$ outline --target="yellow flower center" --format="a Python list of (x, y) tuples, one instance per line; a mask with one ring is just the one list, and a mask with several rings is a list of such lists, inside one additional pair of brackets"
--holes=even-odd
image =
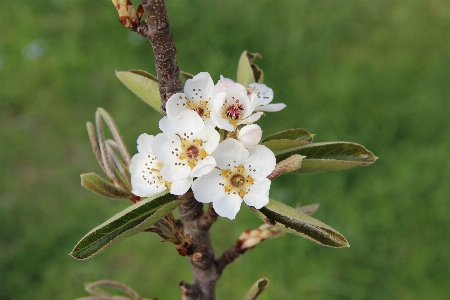
[(224, 185), (224, 189), (226, 193), (231, 194), (238, 194), (242, 199), (248, 193), (250, 186), (254, 184), (254, 179), (249, 175), (246, 174), (246, 171), (243, 165), (239, 165), (234, 171), (227, 169), (221, 170), (222, 177), (226, 179), (226, 183)]

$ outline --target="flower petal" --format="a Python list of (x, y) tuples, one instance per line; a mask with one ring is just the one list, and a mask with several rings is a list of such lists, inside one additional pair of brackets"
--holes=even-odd
[(216, 165), (216, 162), (213, 156), (208, 156), (203, 159), (198, 161), (196, 165), (192, 170), (190, 174), (191, 177), (199, 177), (204, 175), (208, 173), (212, 170), (213, 170)]
[(159, 171), (160, 166), (158, 162), (154, 156), (148, 153), (137, 153), (132, 157), (131, 162), (129, 168), (131, 175), (132, 193), (138, 196), (143, 197), (149, 197), (156, 194), (160, 193), (167, 189), (165, 182), (162, 178)]
[(193, 77), (192, 79), (188, 79), (185, 84), (184, 91), (188, 100), (192, 100), (197, 102), (207, 100), (211, 98), (211, 94), (214, 87), (213, 81), (209, 73), (205, 72), (201, 72)]
[(261, 112), (257, 112), (253, 114), (245, 119), (244, 119), (237, 123), (238, 125), (245, 124), (250, 124), (256, 121), (261, 117), (263, 113)]
[(202, 146), (205, 151), (209, 154), (210, 154), (215, 150), (219, 143), (220, 139), (220, 134), (211, 126), (207, 126), (202, 130), (198, 133), (198, 134), (194, 136), (194, 139), (200, 139), (202, 142)]
[(217, 166), (221, 169), (228, 169), (231, 167), (235, 167), (245, 162), (249, 155), (249, 152), (242, 143), (234, 139), (229, 138), (223, 141), (218, 145), (216, 149), (212, 154), (216, 160)]
[(171, 186), (170, 193), (176, 195), (183, 195), (188, 191), (192, 184), (193, 179), (191, 177), (187, 177), (187, 178), (183, 180), (179, 180), (174, 182), (172, 182)]
[(233, 125), (229, 123), (228, 119), (225, 119), (221, 117), (213, 110), (212, 112), (211, 110), (210, 117), (211, 119), (214, 123), (214, 125), (221, 129), (223, 129), (229, 131), (234, 131), (234, 127)]
[(282, 103), (273, 103), (275, 104), (270, 104), (261, 106), (257, 106), (255, 109), (256, 111), (260, 111), (275, 112), (279, 111), (285, 108), (286, 106), (286, 104)]
[(164, 116), (159, 122), (159, 127), (163, 133), (173, 133), (177, 130), (175, 130), (174, 121), (170, 119), (166, 116)]
[(238, 140), (247, 148), (249, 148), (256, 145), (260, 142), (262, 135), (262, 131), (260, 126), (255, 124), (250, 124), (252, 125), (247, 125), (242, 128), (239, 132), (238, 136)]
[(213, 207), (217, 214), (223, 217), (226, 217), (232, 220), (236, 217), (237, 213), (239, 212), (242, 201), (242, 199), (239, 195), (233, 194), (228, 194), (224, 193), (226, 194), (217, 194), (213, 201)]
[(138, 152), (143, 153), (143, 152), (153, 154), (152, 147), (152, 142), (154, 137), (153, 135), (149, 135), (145, 133), (144, 133), (140, 135), (137, 140), (137, 148)]
[(169, 98), (166, 104), (166, 110), (167, 116), (171, 119), (175, 119), (178, 114), (183, 110), (189, 109), (186, 104), (186, 98), (184, 93), (176, 93)]
[(174, 122), (173, 126), (177, 134), (181, 137), (190, 137), (199, 132), (205, 127), (204, 123), (202, 119), (198, 114), (198, 113), (192, 110), (182, 110), (177, 116)]
[(164, 163), (161, 169), (161, 176), (167, 181), (174, 182), (180, 180), (186, 179), (190, 174), (191, 170), (190, 166), (187, 163), (183, 162), (170, 162), (168, 163)]
[(217, 169), (213, 169), (210, 173), (198, 178), (193, 182), (192, 187), (193, 192), (196, 200), (203, 203), (208, 203), (212, 202), (215, 196), (221, 193), (225, 193), (224, 189), (222, 185), (224, 181), (223, 177), (221, 176), (221, 172)]
[(249, 158), (245, 161), (244, 166), (253, 176), (262, 177), (266, 177), (271, 174), (275, 167), (276, 163), (276, 159), (274, 153), (270, 149), (265, 146), (261, 145), (257, 145), (249, 149)]
[(247, 205), (255, 207), (257, 209), (261, 208), (269, 203), (269, 198), (268, 196), (270, 188), (271, 183), (270, 179), (258, 177), (260, 178), (254, 178), (255, 180), (250, 188), (249, 192), (244, 196), (244, 201)]
[(258, 98), (258, 105), (266, 105), (272, 101), (273, 99), (273, 90), (264, 84), (256, 83), (251, 83), (250, 85), (249, 83), (249, 88), (252, 92), (256, 94)]
[(152, 148), (155, 155), (157, 159), (163, 163), (168, 163), (174, 161), (178, 161), (177, 156), (181, 150), (181, 141), (179, 136), (174, 133), (160, 133), (154, 137), (152, 144)]

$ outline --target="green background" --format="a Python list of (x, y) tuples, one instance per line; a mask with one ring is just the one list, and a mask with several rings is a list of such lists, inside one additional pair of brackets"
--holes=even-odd
[[(444, 0), (426, 1), (214, 1), (166, 0), (181, 68), (193, 74), (208, 70), (216, 82), (220, 74), (235, 79), (238, 58), (243, 50), (262, 53), (263, 59), (255, 62), (265, 71), (265, 83), (275, 91), (275, 102), (285, 102), (289, 107), (278, 113), (268, 113), (260, 123), (265, 135), (300, 126), (317, 135), (315, 141), (353, 141), (364, 145), (380, 158), (373, 166), (338, 172), (283, 176), (274, 181), (270, 196), (290, 205), (320, 203), (321, 207), (315, 216), (345, 235), (352, 247), (338, 250), (321, 246), (291, 234), (269, 241), (248, 252), (227, 268), (217, 287), (218, 299), (241, 299), (254, 280), (266, 276), (271, 280), (270, 286), (260, 299), (448, 299), (450, 292), (450, 244), (449, 240), (450, 190), (450, 166), (448, 157), (450, 148), (450, 3)], [(76, 261), (67, 255), (84, 234), (130, 204), (99, 197), (80, 187), (78, 174), (93, 171), (103, 174), (92, 153), (85, 129), (85, 121), (93, 121), (96, 107), (103, 107), (114, 117), (120, 128), (131, 153), (136, 153), (135, 142), (140, 133), (157, 134), (160, 115), (126, 89), (115, 77), (114, 70), (144, 69), (154, 73), (154, 61), (149, 43), (121, 27), (112, 4), (107, 0), (30, 0), (2, 2), (0, 15), (0, 299), (71, 299), (84, 296), (83, 283), (104, 279), (118, 280), (132, 286), (143, 296), (164, 299), (179, 299), (178, 281), (191, 279), (187, 259), (178, 255), (172, 245), (151, 234), (138, 234), (89, 261)], [(231, 246), (243, 230), (258, 226), (261, 222), (243, 206), (235, 222), (221, 218), (211, 230), (217, 255)]]

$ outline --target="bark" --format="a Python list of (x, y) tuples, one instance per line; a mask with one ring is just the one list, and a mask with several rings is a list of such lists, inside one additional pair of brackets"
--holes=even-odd
[(182, 91), (182, 84), (180, 78), (180, 70), (176, 61), (176, 49), (173, 41), (173, 37), (170, 31), (168, 16), (164, 0), (141, 0), (141, 4), (147, 15), (146, 21), (140, 21), (135, 31), (149, 40), (153, 49), (155, 60), (155, 65), (158, 79), (159, 89), (161, 97), (161, 110), (165, 115), (165, 108), (167, 100), (175, 93)]

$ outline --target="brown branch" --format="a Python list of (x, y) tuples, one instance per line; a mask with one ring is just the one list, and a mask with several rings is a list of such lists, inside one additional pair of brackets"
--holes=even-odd
[(216, 260), (216, 267), (217, 271), (221, 274), (225, 267), (232, 262), (241, 255), (245, 253), (247, 250), (247, 248), (241, 248), (242, 241), (238, 240), (235, 245), (234, 245), (229, 249), (223, 253), (221, 257)]
[(173, 41), (173, 37), (170, 31), (168, 16), (164, 0), (141, 0), (141, 4), (147, 15), (146, 20), (139, 22), (136, 28), (129, 28), (149, 40), (153, 49), (155, 60), (155, 65), (157, 73), (159, 89), (161, 97), (161, 110), (165, 115), (165, 106), (168, 99), (175, 93), (182, 91), (182, 84), (180, 78), (180, 70), (176, 61), (176, 49)]
[(210, 238), (209, 230), (214, 221), (217, 219), (217, 215), (211, 207), (203, 214), (203, 204), (197, 201), (194, 197), (192, 192), (188, 192), (186, 195), (182, 196), (184, 200), (179, 209), (180, 218), (183, 223), (183, 234), (192, 236), (193, 242), (188, 253), (190, 259), (191, 268), (194, 280), (191, 284), (182, 284), (183, 299), (190, 300), (198, 299), (207, 300), (215, 300), (215, 285), (220, 276), (220, 271), (219, 273), (216, 267), (214, 253)]

